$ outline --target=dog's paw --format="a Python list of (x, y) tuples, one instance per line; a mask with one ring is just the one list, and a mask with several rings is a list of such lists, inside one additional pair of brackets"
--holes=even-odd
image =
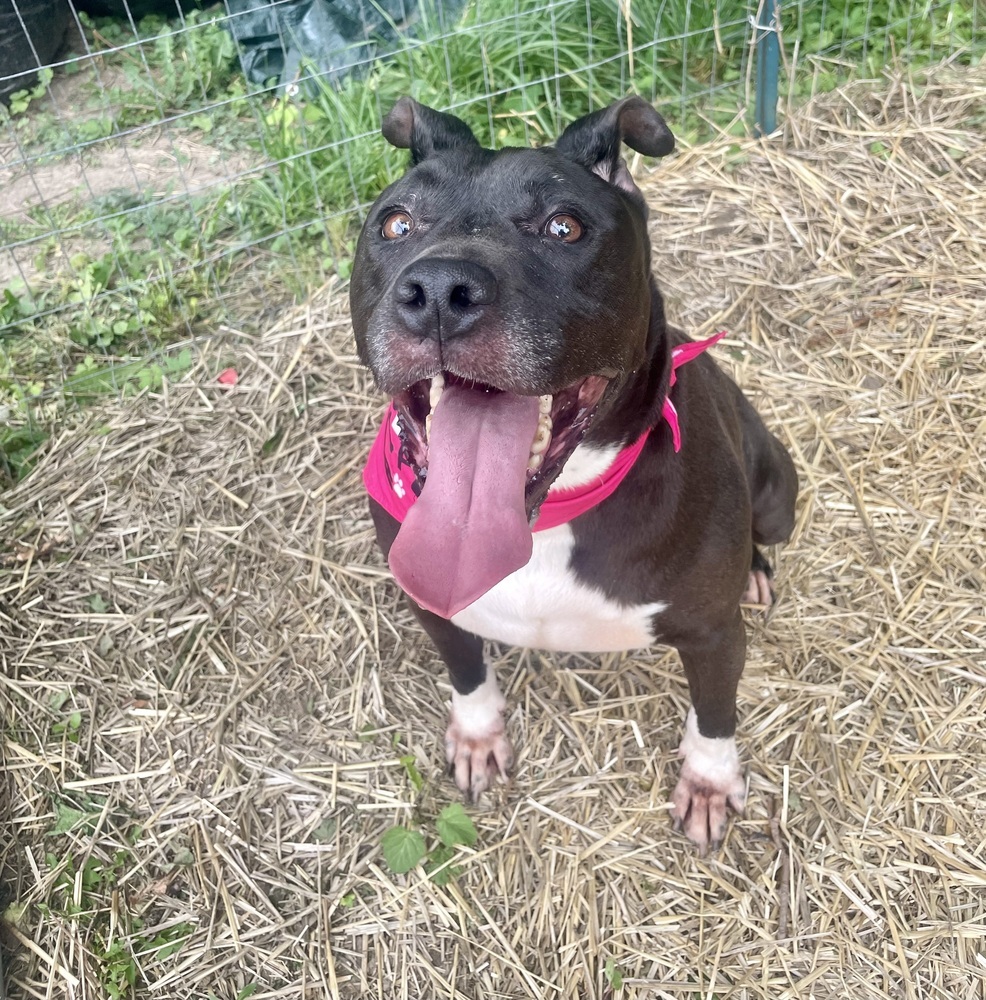
[(445, 738), (446, 752), (450, 775), (454, 777), (457, 787), (474, 803), (497, 777), (506, 780), (513, 762), (513, 749), (506, 735), (504, 715), (506, 704), (490, 669), (486, 681), (468, 696), (453, 692), (450, 722)]
[(686, 731), (678, 752), (684, 759), (681, 776), (672, 796), (672, 814), (675, 830), (681, 830), (704, 853), (710, 848), (717, 851), (725, 836), (730, 808), (740, 815), (745, 807), (746, 785), (740, 766), (734, 737), (715, 739), (704, 737), (699, 733), (694, 709), (690, 709), (686, 723)]
[(769, 562), (757, 546), (753, 546), (751, 564), (747, 586), (740, 600), (741, 605), (751, 606), (764, 609), (768, 608), (774, 603), (775, 597), (771, 582), (774, 573)]
[(744, 605), (762, 608), (768, 608), (774, 603), (774, 595), (770, 580), (770, 576), (762, 570), (753, 570), (749, 573), (747, 587), (739, 602)]

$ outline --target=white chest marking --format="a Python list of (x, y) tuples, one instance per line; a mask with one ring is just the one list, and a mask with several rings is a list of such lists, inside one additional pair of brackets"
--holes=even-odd
[(570, 559), (575, 540), (568, 524), (533, 534), (533, 556), (526, 566), (504, 579), (481, 598), (451, 618), (456, 625), (481, 637), (516, 646), (568, 652), (596, 652), (617, 651), (648, 646), (654, 641), (649, 619), (667, 608), (666, 602), (625, 606), (609, 599), (602, 592), (578, 581), (570, 567)]
[(595, 448), (588, 445), (579, 445), (567, 460), (563, 469), (553, 484), (552, 489), (571, 489), (585, 485), (603, 474), (610, 466), (621, 449), (616, 445), (599, 448)]

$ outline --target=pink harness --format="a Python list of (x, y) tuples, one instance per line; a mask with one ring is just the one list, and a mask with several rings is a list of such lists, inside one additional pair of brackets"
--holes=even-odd
[[(391, 403), (371, 448), (363, 474), (367, 493), (402, 523), (421, 488), (416, 476), (403, 451), (398, 411)], [(550, 490), (541, 507), (534, 531), (542, 531), (567, 523), (602, 502), (614, 492), (632, 468), (644, 447), (651, 431), (649, 427), (638, 439), (620, 451), (606, 470), (587, 484), (570, 489), (560, 488)], [(671, 429), (674, 451), (679, 452), (681, 448), (681, 436), (677, 413), (669, 394), (676, 381), (676, 370), (702, 353), (726, 335), (724, 331), (702, 341), (685, 343), (672, 348), (669, 390), (662, 407), (662, 417)]]

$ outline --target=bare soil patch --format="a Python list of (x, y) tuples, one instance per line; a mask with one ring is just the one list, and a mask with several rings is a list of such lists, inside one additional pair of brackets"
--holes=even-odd
[(233, 156), (186, 137), (164, 132), (135, 143), (106, 144), (93, 151), (81, 151), (74, 157), (43, 165), (15, 163), (0, 167), (0, 218), (27, 218), (30, 211), (41, 206), (51, 208), (69, 201), (88, 200), (116, 191), (128, 191), (147, 200), (173, 193), (200, 194), (219, 184), (226, 184), (249, 168), (245, 156)]

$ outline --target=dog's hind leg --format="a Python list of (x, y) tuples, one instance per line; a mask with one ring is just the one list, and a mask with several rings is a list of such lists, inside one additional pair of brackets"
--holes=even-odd
[(737, 388), (739, 414), (742, 427), (744, 462), (751, 503), (751, 531), (754, 544), (748, 584), (740, 603), (761, 606), (772, 605), (774, 597), (771, 581), (773, 574), (769, 563), (757, 546), (773, 545), (787, 540), (793, 531), (798, 483), (796, 471), (791, 457), (779, 440), (767, 430), (756, 411)]

